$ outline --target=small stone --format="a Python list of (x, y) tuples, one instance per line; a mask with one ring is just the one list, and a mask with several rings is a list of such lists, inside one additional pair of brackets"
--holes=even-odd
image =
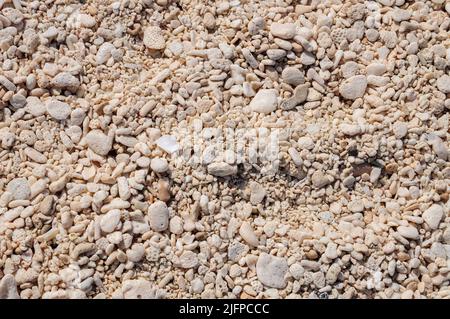
[(266, 53), (270, 60), (277, 61), (283, 59), (286, 55), (286, 51), (281, 49), (270, 49), (266, 51)]
[(112, 55), (112, 51), (115, 50), (115, 46), (112, 44), (108, 42), (104, 42), (99, 48), (96, 55), (96, 63), (99, 65), (106, 63), (111, 57)]
[(8, 183), (6, 187), (6, 191), (10, 192), (15, 200), (25, 200), (29, 199), (31, 195), (31, 191), (30, 187), (26, 178), (20, 177), (21, 178), (16, 178), (12, 180)]
[(121, 290), (124, 299), (159, 299), (164, 296), (164, 292), (156, 287), (150, 282), (144, 279), (138, 279), (136, 280), (128, 280), (124, 281)]
[(349, 78), (356, 75), (358, 71), (359, 68), (357, 63), (353, 61), (347, 61), (341, 68), (342, 74), (344, 78)]
[(37, 211), (38, 212), (44, 215), (48, 216), (52, 214), (53, 210), (53, 206), (54, 200), (52, 195), (47, 195), (39, 204)]
[(300, 62), (304, 65), (308, 66), (314, 64), (316, 60), (316, 58), (312, 53), (308, 52), (304, 51), (306, 52), (302, 52), (300, 56)]
[(282, 78), (284, 82), (291, 85), (295, 87), (305, 82), (304, 73), (298, 69), (294, 67), (286, 67), (282, 72)]
[(321, 171), (315, 171), (312, 176), (311, 179), (313, 186), (317, 188), (321, 188), (327, 186), (331, 182), (327, 176)]
[(442, 75), (436, 82), (436, 83), (438, 90), (445, 94), (446, 94), (450, 93), (450, 76), (446, 74), (444, 75)]
[(197, 254), (191, 251), (185, 251), (179, 258), (179, 264), (181, 268), (188, 269), (195, 268), (198, 266), (199, 262)]
[(71, 74), (67, 72), (61, 72), (52, 79), (51, 84), (53, 87), (61, 89), (67, 89), (73, 91), (77, 90), (80, 86), (80, 82), (76, 77)]
[(254, 232), (249, 222), (245, 221), (241, 224), (240, 230), (239, 228), (239, 233), (246, 243), (254, 247), (258, 247), (259, 242), (258, 238)]
[(216, 26), (216, 20), (212, 13), (208, 12), (206, 12), (203, 18), (203, 23), (205, 27), (209, 30), (213, 30)]
[(344, 135), (353, 136), (357, 135), (362, 133), (361, 127), (359, 125), (355, 124), (342, 123), (339, 127), (340, 130)]
[(204, 291), (204, 285), (203, 281), (199, 278), (195, 278), (191, 283), (192, 291), (193, 293), (197, 293), (198, 294)]
[(444, 214), (444, 210), (443, 210), (442, 206), (441, 206), (437, 204), (432, 204), (422, 215), (422, 216), (427, 225), (433, 230), (437, 229)]
[(364, 204), (362, 200), (353, 200), (347, 206), (350, 211), (350, 212), (354, 213), (358, 213), (363, 212), (364, 208)]
[(433, 133), (430, 133), (425, 136), (430, 145), (431, 144), (433, 151), (439, 159), (446, 161), (449, 156), (449, 152), (447, 147), (443, 140), (440, 137)]
[(300, 137), (297, 143), (299, 148), (302, 150), (304, 149), (308, 150), (312, 150), (314, 148), (315, 144), (311, 137), (307, 136), (302, 136), (304, 137)]
[(264, 29), (265, 23), (264, 18), (260, 17), (255, 17), (249, 22), (248, 26), (248, 30), (250, 34), (254, 35), (256, 34), (263, 29)]
[(366, 69), (367, 76), (368, 75), (372, 75), (379, 76), (383, 75), (386, 71), (386, 65), (382, 63), (379, 63), (376, 62), (369, 64)]
[(161, 50), (165, 48), (165, 41), (164, 37), (163, 32), (158, 26), (148, 26), (144, 31), (144, 35), (143, 39), (144, 45), (148, 48), (152, 50)]
[(412, 239), (414, 240), (419, 239), (419, 235), (418, 231), (415, 227), (411, 226), (399, 226), (397, 229), (398, 233), (402, 236), (407, 239)]
[(169, 165), (166, 159), (164, 158), (153, 158), (151, 161), (151, 162), (150, 166), (153, 171), (157, 173), (162, 173), (166, 172), (169, 168)]
[(13, 95), (9, 102), (10, 102), (10, 105), (16, 110), (21, 108), (25, 106), (27, 102), (26, 98), (21, 94), (16, 94), (14, 95)]
[(17, 284), (15, 279), (13, 275), (9, 274), (7, 274), (3, 276), (3, 277), (0, 281), (0, 300), (3, 299), (20, 299), (20, 296), (17, 291)]
[(71, 112), (71, 108), (67, 103), (59, 101), (54, 99), (51, 99), (46, 102), (46, 108), (49, 115), (56, 120), (60, 121), (65, 120), (70, 116)]
[(398, 121), (393, 124), (393, 130), (394, 134), (397, 139), (400, 139), (406, 136), (408, 131), (408, 127), (406, 123)]
[(287, 23), (283, 24), (275, 22), (271, 24), (270, 29), (270, 33), (275, 37), (277, 37), (288, 40), (293, 38), (296, 34), (296, 28), (295, 24), (291, 23)]
[(288, 265), (287, 260), (283, 258), (270, 255), (266, 253), (262, 253), (259, 257), (256, 266), (256, 271), (258, 280), (266, 286), (273, 288), (283, 289), (286, 285), (286, 275), (288, 271)]
[(164, 231), (168, 228), (169, 224), (169, 211), (166, 204), (164, 202), (160, 201), (156, 201), (156, 202), (149, 206), (148, 211), (150, 226), (154, 231), (160, 232)]
[(101, 230), (105, 233), (107, 234), (112, 232), (116, 229), (118, 224), (119, 224), (121, 218), (121, 214), (120, 210), (116, 209), (113, 209), (101, 217), (100, 226)]
[(78, 21), (79, 19), (80, 26), (87, 28), (92, 28), (96, 25), (96, 21), (95, 18), (87, 14), (79, 14), (78, 17)]
[(0, 75), (0, 85), (1, 85), (8, 91), (15, 91), (16, 89), (16, 85), (9, 80), (9, 79), (2, 75)]
[(141, 261), (145, 254), (145, 248), (143, 244), (139, 243), (134, 243), (131, 248), (132, 249), (128, 249), (126, 253), (128, 261), (135, 262), (133, 263), (139, 262)]
[(88, 146), (94, 153), (104, 156), (108, 154), (112, 147), (112, 142), (110, 142), (108, 136), (103, 133), (102, 131), (96, 129), (91, 131), (86, 135), (85, 139)]
[(170, 154), (175, 152), (179, 150), (179, 146), (175, 137), (171, 135), (163, 135), (155, 141), (156, 145), (162, 149), (166, 152)]
[(339, 91), (340, 95), (346, 99), (354, 100), (363, 96), (365, 92), (367, 85), (367, 78), (363, 75), (357, 75), (352, 77), (351, 77), (343, 81), (339, 87)]
[(330, 285), (334, 284), (336, 282), (341, 271), (341, 267), (337, 264), (335, 263), (330, 266), (325, 276), (326, 283)]
[(252, 205), (256, 205), (262, 202), (265, 196), (266, 196), (266, 192), (265, 190), (259, 183), (255, 182), (251, 182), (250, 185), (251, 194), (250, 195), (250, 201)]
[(267, 114), (272, 112), (276, 110), (277, 106), (277, 97), (278, 95), (276, 89), (262, 89), (258, 91), (258, 92), (252, 100), (249, 106), (252, 111), (255, 112)]
[(219, 162), (215, 163), (212, 163), (208, 165), (207, 169), (209, 174), (220, 177), (226, 177), (224, 176), (235, 175), (237, 172), (237, 167), (224, 162)]

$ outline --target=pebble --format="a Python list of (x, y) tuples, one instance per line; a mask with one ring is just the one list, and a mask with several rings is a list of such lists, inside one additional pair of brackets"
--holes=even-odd
[(270, 255), (266, 253), (261, 253), (258, 259), (256, 266), (256, 271), (258, 279), (261, 283), (268, 287), (280, 289), (286, 287), (286, 277), (288, 270), (288, 265), (287, 261), (283, 258)]
[(31, 193), (30, 185), (29, 184), (27, 179), (22, 177), (18, 178), (16, 178), (11, 180), (7, 185), (5, 190), (12, 194), (14, 199), (17, 200), (25, 200), (30, 199)]
[(51, 80), (51, 85), (56, 88), (61, 89), (67, 89), (72, 91), (77, 90), (80, 86), (80, 82), (76, 77), (71, 74), (67, 72), (62, 72), (58, 74)]
[(258, 247), (259, 242), (258, 238), (254, 232), (249, 222), (245, 221), (241, 224), (239, 231), (239, 235), (243, 238), (246, 243), (254, 247)]
[(180, 263), (180, 267), (186, 269), (196, 268), (199, 264), (198, 255), (191, 251), (186, 251), (182, 253), (182, 254), (179, 258)]
[(150, 226), (154, 231), (161, 232), (165, 231), (168, 228), (169, 224), (169, 211), (166, 204), (161, 201), (157, 201), (155, 202), (149, 206), (148, 211)]
[(277, 99), (278, 95), (276, 89), (260, 89), (256, 94), (250, 103), (249, 108), (254, 112), (266, 114), (270, 113), (276, 110), (278, 102)]
[(311, 179), (313, 186), (317, 188), (321, 188), (327, 186), (331, 182), (330, 180), (323, 172), (319, 171), (315, 171), (312, 175)]
[(288, 40), (293, 38), (296, 34), (296, 28), (295, 24), (291, 23), (277, 23), (275, 22), (271, 24), (270, 29), (270, 33), (275, 37), (276, 37)]
[(99, 48), (96, 55), (96, 63), (99, 65), (106, 63), (111, 57), (112, 55), (112, 51), (116, 49), (115, 48), (114, 45), (108, 42), (104, 42)]
[(295, 87), (305, 82), (304, 73), (297, 68), (293, 67), (286, 67), (283, 71), (281, 75), (284, 82)]
[(343, 81), (341, 85), (339, 87), (339, 92), (342, 97), (346, 99), (354, 100), (363, 96), (366, 90), (367, 84), (367, 80), (366, 76), (362, 75), (355, 75)]
[(177, 152), (179, 148), (179, 146), (175, 137), (171, 135), (164, 135), (162, 136), (156, 140), (155, 144), (166, 152), (170, 154)]
[(443, 207), (437, 204), (432, 204), (428, 209), (423, 212), (422, 217), (428, 226), (433, 230), (437, 229), (438, 228), (442, 218), (444, 216), (444, 212)]
[(151, 161), (151, 162), (150, 166), (153, 171), (157, 173), (162, 173), (166, 172), (169, 168), (169, 165), (166, 159), (162, 158), (153, 158)]
[(412, 226), (399, 226), (397, 229), (398, 233), (405, 238), (408, 239), (416, 240), (419, 239), (419, 234), (416, 228)]
[(103, 133), (102, 131), (98, 130), (92, 130), (86, 135), (85, 139), (88, 146), (94, 153), (105, 156), (106, 155), (107, 155), (112, 148), (112, 143), (109, 142), (109, 140), (108, 136)]
[(45, 105), (48, 113), (53, 119), (60, 121), (66, 120), (69, 117), (71, 113), (71, 108), (67, 103), (52, 99), (51, 99), (47, 101), (46, 101)]
[(117, 227), (120, 221), (121, 217), (121, 213), (119, 209), (113, 209), (101, 217), (100, 226), (101, 229), (104, 233), (108, 234), (114, 231)]
[(158, 288), (154, 286), (151, 282), (144, 279), (138, 279), (134, 280), (126, 280), (124, 281), (121, 289), (121, 293), (124, 299), (160, 299), (164, 296), (164, 292), (159, 290)]
[(339, 127), (340, 131), (345, 135), (349, 136), (353, 136), (358, 135), (362, 133), (361, 127), (359, 125), (355, 124), (342, 123), (344, 124), (340, 124)]
[(207, 169), (209, 174), (220, 177), (223, 177), (237, 174), (237, 167), (224, 162), (219, 162), (215, 163), (212, 163), (208, 165)]
[(266, 195), (266, 192), (262, 185), (256, 182), (251, 182), (250, 185), (251, 194), (250, 195), (250, 203), (254, 205), (261, 203)]
[(143, 42), (146, 47), (152, 50), (161, 50), (165, 48), (165, 41), (163, 33), (160, 27), (156, 26), (150, 26), (144, 29), (144, 31)]
[(438, 90), (445, 94), (446, 94), (450, 93), (450, 76), (445, 74), (438, 78), (438, 79), (436, 82), (436, 83)]

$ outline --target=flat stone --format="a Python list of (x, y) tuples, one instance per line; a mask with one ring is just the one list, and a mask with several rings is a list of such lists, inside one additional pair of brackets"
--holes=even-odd
[(273, 288), (281, 289), (286, 286), (286, 275), (288, 271), (288, 264), (286, 259), (280, 257), (276, 257), (262, 252), (258, 259), (256, 266), (256, 271), (258, 280), (266, 286)]
[(136, 280), (127, 280), (123, 282), (122, 289), (123, 299), (160, 299), (165, 294), (161, 291), (150, 282), (144, 279), (138, 279)]
[(169, 211), (166, 204), (164, 202), (160, 201), (156, 201), (156, 202), (149, 206), (148, 211), (150, 226), (154, 231), (160, 232), (164, 231), (168, 228), (169, 224)]
[(27, 179), (23, 177), (19, 178), (16, 178), (12, 180), (8, 183), (6, 187), (6, 191), (10, 192), (15, 200), (28, 200), (31, 196), (31, 190)]
[(49, 99), (51, 100), (46, 101), (46, 108), (49, 115), (56, 120), (60, 121), (65, 120), (70, 116), (71, 112), (71, 108), (67, 103), (59, 101), (54, 99)]
[(282, 72), (282, 78), (284, 82), (295, 87), (305, 82), (304, 73), (297, 68), (293, 67), (286, 67)]
[(270, 49), (266, 51), (266, 53), (270, 60), (277, 61), (283, 59), (286, 55), (286, 51), (281, 49)]
[(267, 114), (272, 112), (276, 110), (277, 106), (277, 99), (278, 95), (276, 89), (260, 89), (250, 103), (249, 108), (254, 112), (262, 113)]
[(105, 233), (110, 233), (114, 231), (119, 223), (121, 218), (121, 214), (120, 210), (116, 209), (113, 209), (101, 217), (100, 226), (101, 230)]
[(80, 82), (76, 77), (71, 74), (67, 72), (62, 72), (58, 74), (51, 80), (51, 85), (56, 88), (62, 89), (75, 90), (80, 86)]
[(179, 146), (175, 137), (171, 135), (163, 135), (155, 141), (156, 145), (162, 149), (166, 152), (170, 154), (175, 152), (179, 150)]
[(112, 147), (112, 143), (109, 140), (108, 136), (101, 131), (96, 129), (91, 131), (86, 135), (85, 139), (88, 146), (94, 153), (104, 156), (108, 154)]
[(191, 251), (185, 251), (179, 258), (179, 264), (181, 268), (187, 269), (196, 268), (199, 264), (198, 255)]
[(366, 76), (362, 75), (357, 75), (349, 78), (343, 81), (339, 87), (339, 92), (342, 97), (346, 99), (354, 100), (363, 96), (367, 87), (367, 80)]
[(438, 228), (442, 218), (444, 214), (444, 211), (441, 205), (436, 204), (432, 204), (422, 215), (422, 217), (428, 226), (433, 230), (434, 230)]
[(278, 37), (284, 39), (293, 39), (296, 34), (296, 28), (295, 24), (291, 23), (286, 23), (282, 24), (280, 23), (272, 23), (270, 27), (270, 32), (274, 37)]

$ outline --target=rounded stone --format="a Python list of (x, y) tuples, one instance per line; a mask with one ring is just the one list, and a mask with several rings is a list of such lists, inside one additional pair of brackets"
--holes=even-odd
[(164, 231), (168, 228), (169, 224), (169, 211), (166, 204), (164, 202), (160, 201), (156, 201), (156, 202), (149, 206), (148, 210), (150, 226), (154, 231), (160, 232)]
[(291, 85), (295, 87), (298, 85), (302, 84), (305, 82), (304, 73), (298, 69), (294, 67), (286, 67), (282, 72), (282, 78), (284, 82)]
[(151, 161), (151, 162), (150, 166), (153, 171), (157, 173), (162, 173), (166, 172), (169, 168), (169, 165), (166, 159), (164, 158), (153, 158)]
[(71, 108), (67, 103), (52, 99), (48, 101), (47, 100), (46, 105), (47, 111), (50, 116), (56, 120), (61, 120), (59, 121), (65, 120), (70, 116), (71, 112)]

